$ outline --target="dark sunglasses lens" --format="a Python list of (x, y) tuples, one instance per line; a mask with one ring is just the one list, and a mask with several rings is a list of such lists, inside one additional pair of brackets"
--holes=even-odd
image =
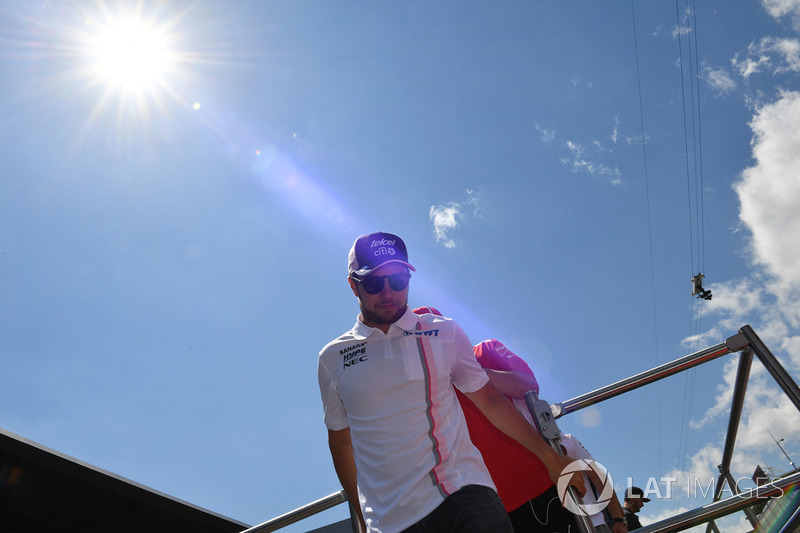
[(369, 276), (360, 280), (361, 285), (368, 294), (375, 294), (379, 293), (383, 289), (384, 283), (384, 277), (373, 277)]
[(389, 284), (393, 291), (401, 291), (405, 289), (408, 285), (409, 281), (409, 276), (406, 274), (396, 274), (388, 277)]

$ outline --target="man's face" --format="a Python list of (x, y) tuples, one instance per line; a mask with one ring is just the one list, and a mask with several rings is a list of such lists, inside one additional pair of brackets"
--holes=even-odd
[[(388, 326), (396, 321), (405, 313), (407, 306), (408, 287), (400, 291), (394, 291), (390, 286), (387, 280), (383, 280), (382, 290), (375, 294), (370, 294), (366, 292), (359, 282), (350, 279), (349, 281), (354, 294), (358, 297), (364, 322), (367, 326), (374, 327)], [(404, 265), (397, 263), (389, 263), (376, 269), (366, 277), (379, 276), (388, 276), (396, 274), (408, 274), (408, 268)]]
[(637, 497), (633, 497), (627, 501), (628, 505), (627, 505), (630, 510), (635, 513), (638, 513), (641, 509), (643, 507), (644, 503), (641, 498)]

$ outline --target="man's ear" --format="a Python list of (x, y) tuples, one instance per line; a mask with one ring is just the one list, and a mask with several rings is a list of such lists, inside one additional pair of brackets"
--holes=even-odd
[(347, 279), (351, 289), (356, 297), (358, 298), (359, 297), (357, 289), (356, 283), (349, 275)]

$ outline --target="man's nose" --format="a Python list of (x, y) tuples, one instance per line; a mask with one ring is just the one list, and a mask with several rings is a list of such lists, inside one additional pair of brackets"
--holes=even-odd
[(383, 284), (380, 293), (383, 296), (390, 296), (393, 292), (389, 284), (389, 282), (387, 278), (383, 278), (382, 280)]

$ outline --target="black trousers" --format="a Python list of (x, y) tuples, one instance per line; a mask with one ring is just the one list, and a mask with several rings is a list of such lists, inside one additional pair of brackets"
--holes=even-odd
[(579, 531), (573, 514), (562, 506), (555, 486), (552, 487), (536, 498), (532, 499), (516, 509), (508, 513), (512, 523), (515, 533), (575, 533)]
[(402, 533), (512, 533), (512, 527), (501, 501), (494, 490), (488, 487), (476, 485), (467, 485), (446, 498), (443, 503), (425, 518), (403, 531)]

